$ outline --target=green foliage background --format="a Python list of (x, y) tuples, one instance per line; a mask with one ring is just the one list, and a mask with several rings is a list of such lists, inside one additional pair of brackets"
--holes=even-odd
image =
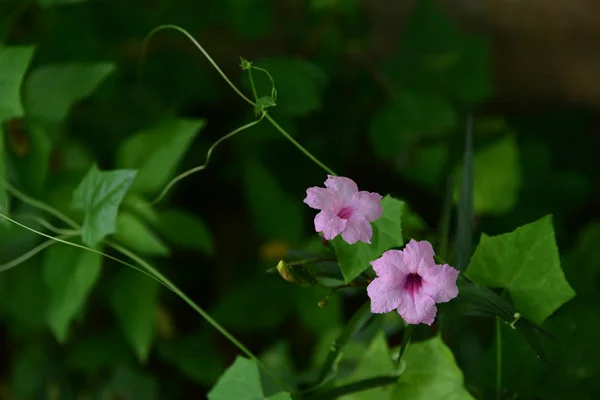
[[(277, 105), (268, 111), (297, 140), (339, 174), (353, 178), (361, 188), (402, 199), (402, 236), (432, 240), (440, 253), (452, 257), (437, 233), (444, 225), (444, 199), (458, 199), (466, 114), (473, 113), (474, 239), (484, 235), (466, 274), (477, 282), (501, 289), (536, 322), (542, 322), (554, 339), (543, 342), (551, 364), (545, 366), (517, 333), (503, 324), (503, 398), (551, 399), (590, 398), (600, 391), (597, 338), (600, 334), (597, 243), (600, 238), (597, 142), (593, 112), (582, 107), (537, 107), (531, 112), (513, 112), (495, 103), (489, 40), (464, 31), (431, 2), (422, 0), (410, 13), (403, 29), (388, 40), (393, 49), (383, 56), (375, 50), (381, 43), (364, 3), (357, 0), (313, 0), (309, 1), (229, 0), (36, 1), (0, 2), (0, 178), (28, 195), (49, 204), (95, 232), (82, 238), (83, 244), (111, 253), (101, 242), (106, 236), (147, 259), (289, 382), (323, 363), (330, 343), (367, 295), (361, 290), (331, 297), (326, 308), (316, 307), (328, 290), (315, 287), (297, 287), (266, 271), (295, 250), (319, 251), (321, 244), (312, 227), (313, 212), (302, 203), (306, 187), (322, 185), (326, 174), (265, 121), (219, 145), (207, 169), (183, 180), (155, 208), (148, 205), (175, 174), (204, 163), (208, 147), (221, 136), (255, 119), (254, 110), (233, 93), (201, 54), (181, 33), (163, 30), (151, 40), (142, 70), (139, 64), (144, 36), (159, 24), (179, 24), (197, 38), (237, 86), (250, 96), (248, 77), (240, 70), (240, 56), (271, 72), (277, 87)], [(202, 398), (218, 381), (226, 384), (236, 370), (247, 377), (248, 389), (236, 394), (216, 385), (211, 398), (286, 398), (255, 366), (176, 296), (142, 274), (93, 253), (59, 244), (0, 274), (0, 399), (75, 399), (175, 399)], [(489, 398), (495, 391), (494, 319), (462, 316), (441, 340), (436, 327), (419, 326), (405, 360), (407, 371), (392, 390), (375, 389), (346, 398), (448, 399), (447, 386), (458, 385), (452, 399)], [(340, 367), (342, 384), (394, 371), (385, 356), (400, 343), (398, 320), (385, 315), (371, 329), (350, 341)], [(2, 219), (0, 223), (0, 262), (3, 266), (46, 240)], [(49, 234), (40, 212), (0, 189), (0, 211)], [(259, 96), (270, 95), (271, 84), (266, 75), (254, 72)], [(354, 253), (340, 260), (347, 281), (361, 273), (350, 265)], [(389, 246), (402, 246), (403, 239), (381, 221)], [(547, 286), (531, 288), (536, 277), (550, 270), (554, 278)], [(533, 262), (517, 250), (538, 247), (545, 257)], [(504, 277), (489, 271), (494, 262), (512, 265)], [(506, 240), (499, 236), (531, 223)], [(502, 255), (488, 259), (491, 251)]]

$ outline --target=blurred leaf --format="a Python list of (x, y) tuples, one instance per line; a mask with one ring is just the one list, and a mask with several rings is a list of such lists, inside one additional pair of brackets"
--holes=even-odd
[(115, 233), (118, 208), (126, 193), (136, 176), (137, 170), (124, 170), (100, 171), (94, 163), (73, 193), (72, 208), (84, 211), (85, 215), (82, 231), (83, 242), (90, 247), (94, 247), (108, 235)]
[(72, 321), (84, 308), (86, 300), (100, 276), (102, 261), (102, 257), (98, 254), (67, 245), (57, 244), (46, 251), (43, 267), (43, 280), (50, 290), (50, 300), (47, 312), (48, 323), (58, 341), (62, 343), (66, 341), (69, 327)]
[(473, 231), (473, 176), (472, 129), (473, 119), (470, 114), (467, 118), (466, 126), (464, 152), (462, 167), (459, 183), (458, 206), (456, 217), (456, 229), (453, 259), (454, 265), (459, 271), (463, 271), (467, 266), (472, 255)]
[(403, 359), (406, 363), (406, 369), (400, 377), (398, 383), (394, 389), (392, 399), (431, 400), (475, 400), (464, 387), (464, 381), (462, 372), (456, 364), (454, 357), (451, 351), (438, 335), (425, 341), (411, 344), (407, 349)]
[(397, 53), (385, 66), (386, 72), (403, 86), (426, 88), (438, 91), (442, 89), (452, 96), (465, 103), (476, 103), (487, 99), (492, 94), (492, 86), (489, 45), (486, 39), (465, 34), (438, 6), (433, 0), (421, 0), (416, 2), (409, 20)]
[(301, 203), (287, 194), (281, 187), (269, 170), (256, 159), (250, 158), (244, 166), (244, 182), (247, 198), (255, 226), (260, 234), (270, 239), (284, 239), (291, 243), (298, 243), (302, 238), (304, 229), (303, 216)]
[[(238, 356), (233, 364), (228, 368), (208, 394), (208, 400), (256, 400), (265, 398), (261, 385), (259, 371), (258, 367), (254, 361)], [(270, 397), (266, 400), (292, 400), (288, 393), (280, 393)]]
[(116, 328), (109, 331), (95, 332), (87, 334), (74, 344), (66, 360), (66, 364), (71, 368), (90, 374), (95, 374), (104, 369), (112, 368), (122, 363), (127, 363), (133, 360), (127, 344), (119, 331)]
[(143, 222), (134, 215), (123, 210), (117, 217), (117, 225), (114, 237), (128, 248), (140, 254), (152, 256), (169, 256), (170, 250), (154, 232)]
[(187, 250), (199, 251), (207, 255), (214, 255), (214, 246), (211, 233), (208, 227), (203, 220), (192, 214), (183, 211), (175, 210), (168, 210), (163, 212), (159, 216), (158, 229), (165, 239), (177, 246)]
[(468, 277), (478, 284), (490, 287), (500, 287), (508, 290), (519, 312), (530, 318), (535, 322), (540, 323), (550, 315), (559, 307), (575, 296), (575, 292), (566, 280), (560, 265), (560, 261), (552, 224), (552, 218), (548, 216), (535, 222), (523, 226), (510, 233), (489, 237), (483, 234), (466, 273)]
[(122, 144), (117, 153), (117, 164), (118, 168), (139, 169), (138, 176), (131, 187), (144, 193), (153, 193), (163, 189), (176, 171), (177, 166), (194, 139), (205, 125), (205, 121), (200, 119), (171, 119), (158, 124), (147, 130), (141, 131), (130, 137)]
[(321, 308), (317, 306), (318, 302), (326, 297), (331, 290), (316, 286), (299, 288), (297, 301), (300, 319), (306, 326), (316, 334), (342, 326), (342, 302), (339, 294), (334, 294), (328, 298), (327, 307)]
[(2, 279), (6, 281), (6, 285), (3, 291), (2, 296), (6, 309), (7, 314), (14, 318), (8, 326), (16, 336), (24, 336), (32, 331), (39, 330), (46, 327), (46, 318), (49, 296), (48, 290), (42, 279), (42, 265), (39, 261), (38, 257), (25, 262), (18, 267), (2, 273)]
[(47, 122), (57, 123), (67, 118), (70, 108), (79, 101), (91, 95), (105, 78), (115, 70), (114, 64), (110, 63), (68, 64), (41, 66), (33, 71), (26, 81), (24, 95), (25, 109), (28, 115)]
[[(394, 375), (396, 368), (391, 358), (386, 338), (383, 332), (379, 331), (361, 360), (356, 369), (349, 379), (338, 382), (336, 386), (342, 386), (349, 383), (385, 375)], [(343, 400), (359, 400), (382, 399), (391, 399), (392, 389), (388, 386), (384, 386), (364, 391), (357, 392), (339, 398)]]
[(290, 296), (289, 283), (271, 276), (262, 275), (253, 280), (245, 280), (240, 282), (234, 287), (228, 290), (217, 303), (210, 313), (215, 319), (228, 328), (252, 332), (273, 329), (280, 325), (294, 310), (294, 298)]
[(440, 191), (440, 187), (448, 175), (447, 166), (450, 154), (448, 146), (444, 144), (437, 144), (433, 145), (427, 145), (419, 146), (412, 151), (409, 148), (403, 151), (411, 153), (406, 158), (410, 160), (407, 164), (400, 163), (400, 173), (419, 185), (427, 188), (436, 193)]
[[(522, 175), (519, 160), (519, 152), (517, 143), (514, 135), (508, 135), (499, 141), (486, 147), (480, 151), (476, 151), (473, 160), (473, 169), (474, 179), (473, 186), (474, 208), (477, 214), (503, 214), (512, 210), (517, 202), (520, 188)], [(458, 201), (459, 187), (457, 183), (454, 195), (455, 201)]]
[(222, 2), (225, 5), (227, 18), (231, 21), (233, 28), (247, 39), (255, 39), (269, 32), (272, 26), (272, 7), (268, 0), (226, 0)]
[(205, 385), (210, 385), (215, 382), (223, 370), (225, 366), (216, 346), (214, 345), (212, 335), (205, 332), (198, 332), (173, 340), (160, 343), (158, 348), (160, 356), (168, 363), (196, 382)]
[(117, 369), (109, 386), (104, 392), (100, 400), (111, 400), (117, 398), (121, 398), (129, 400), (155, 400), (159, 398), (158, 382), (153, 376), (143, 373), (128, 366), (122, 366)]
[(372, 224), (373, 232), (371, 243), (358, 242), (352, 246), (348, 244), (339, 236), (332, 241), (346, 283), (350, 282), (357, 277), (364, 271), (370, 267), (370, 262), (380, 257), (383, 252), (393, 247), (401, 246), (403, 242), (401, 222), (403, 206), (404, 203), (388, 195), (382, 199), (383, 215)]
[[(279, 380), (280, 380), (290, 388), (296, 389), (296, 377), (293, 364), (293, 359), (289, 343), (284, 340), (276, 343), (270, 346), (259, 355), (261, 362), (271, 371), (275, 371)], [(259, 368), (262, 389), (265, 396), (269, 396), (278, 394), (282, 389), (279, 383)], [(277, 396), (272, 396), (271, 399)]]
[(600, 243), (600, 220), (595, 220), (587, 224), (578, 234), (574, 248), (565, 256), (563, 264), (565, 274), (572, 285), (577, 292), (577, 298), (584, 294), (588, 295), (595, 300), (600, 284), (600, 252), (598, 252), (598, 243)]
[(11, 399), (18, 400), (26, 400), (34, 398), (44, 398), (48, 377), (52, 368), (51, 361), (48, 356), (48, 350), (42, 341), (31, 341), (17, 353), (16, 359), (12, 369), (11, 384)]
[[(306, 60), (290, 58), (265, 58), (254, 63), (254, 65), (267, 70), (274, 79), (277, 91), (277, 108), (284, 116), (295, 117), (303, 117), (321, 108), (322, 104), (322, 94), (326, 78), (322, 71), (315, 65)], [(272, 85), (266, 74), (253, 70), (253, 77), (259, 97), (271, 95)], [(244, 84), (250, 90), (249, 80), (244, 75)]]
[(448, 101), (439, 95), (413, 91), (403, 91), (401, 97), (395, 102), (387, 105), (376, 113), (370, 123), (370, 135), (376, 154), (383, 159), (392, 159), (401, 151), (407, 147), (412, 148), (419, 139), (435, 136), (447, 132), (455, 127), (458, 119), (456, 111)]
[(40, 124), (29, 120), (22, 130), (16, 128), (12, 135), (23, 135), (23, 138), (28, 144), (25, 154), (16, 154), (12, 157), (14, 169), (19, 171), (19, 176), (24, 186), (30, 194), (37, 196), (41, 196), (46, 182), (50, 165), (50, 160), (52, 145), (45, 128)]
[(144, 222), (154, 225), (159, 222), (159, 214), (149, 201), (145, 198), (139, 194), (135, 192), (128, 192), (123, 201), (123, 209), (130, 211), (137, 216)]
[(111, 295), (111, 304), (126, 337), (140, 362), (146, 362), (153, 341), (155, 314), (159, 285), (156, 281), (130, 268), (125, 268), (120, 271), (113, 283), (113, 289)]
[(35, 47), (31, 46), (15, 46), (7, 47), (0, 45), (0, 124), (11, 118), (23, 116), (23, 110), (20, 93), (21, 83), (33, 56)]

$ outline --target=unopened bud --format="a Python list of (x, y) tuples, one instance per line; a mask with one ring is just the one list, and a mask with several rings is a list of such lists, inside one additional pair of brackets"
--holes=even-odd
[(291, 283), (302, 285), (308, 285), (314, 283), (314, 278), (308, 270), (302, 266), (298, 265), (289, 264), (282, 260), (277, 264), (277, 270), (282, 278)]
[(323, 308), (327, 306), (328, 304), (328, 297), (327, 297), (323, 299), (318, 302), (318, 306), (321, 308)]

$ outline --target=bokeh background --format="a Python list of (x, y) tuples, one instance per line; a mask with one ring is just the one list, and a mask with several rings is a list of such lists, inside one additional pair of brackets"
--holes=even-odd
[[(192, 43), (177, 31), (161, 31), (151, 41), (140, 71), (143, 37), (160, 24), (178, 24), (196, 38), (237, 86), (250, 95), (247, 79), (240, 67), (240, 56), (271, 72), (278, 92), (277, 106), (269, 112), (297, 140), (340, 175), (352, 177), (363, 189), (402, 198), (415, 214), (403, 222), (405, 235), (436, 240), (445, 197), (451, 196), (462, 155), (467, 114), (473, 116), (476, 219), (472, 234), (501, 234), (552, 213), (564, 271), (578, 295), (546, 323), (554, 338), (548, 349), (555, 369), (550, 375), (523, 341), (506, 342), (504, 368), (505, 397), (538, 399), (591, 398), (600, 391), (597, 338), (600, 334), (598, 279), (600, 226), (598, 103), (600, 98), (598, 5), (590, 0), (541, 2), (354, 0), (128, 0), (0, 1), (0, 40), (3, 45), (36, 45), (23, 85), (27, 103), (41, 115), (64, 98), (80, 96), (59, 119), (19, 118), (3, 122), (8, 179), (22, 191), (80, 219), (69, 207), (71, 193), (94, 161), (104, 170), (136, 163), (120, 159), (124, 144), (139, 132), (156, 129), (168, 144), (188, 128), (162, 123), (177, 118), (196, 122), (182, 150), (172, 152), (172, 174), (204, 163), (207, 149), (219, 137), (255, 119), (253, 110), (231, 90)], [(314, 212), (302, 203), (307, 187), (321, 185), (327, 175), (265, 121), (219, 145), (207, 169), (181, 181), (156, 208), (158, 219), (150, 224), (136, 205), (140, 198), (128, 198), (123, 208), (140, 222), (116, 238), (138, 251), (270, 365), (283, 372), (305, 371), (318, 362), (330, 341), (366, 297), (364, 292), (333, 296), (323, 310), (316, 305), (328, 292), (318, 288), (299, 288), (266, 271), (292, 251), (322, 246), (311, 225)], [(95, 399), (200, 399), (239, 352), (175, 295), (146, 283), (143, 276), (124, 275), (122, 266), (107, 260), (62, 344), (46, 323), (50, 298), (60, 282), (49, 283), (43, 272), (46, 253), (0, 274), (0, 399), (74, 399), (83, 394)], [(449, 340), (470, 391), (484, 399), (493, 387), (492, 328), (490, 321), (468, 320), (470, 335)], [(1, 226), (0, 262), (6, 263), (44, 240), (19, 228)], [(141, 361), (132, 330), (149, 342), (149, 353)], [(270, 82), (255, 72), (259, 93), (269, 95)], [(41, 141), (52, 143), (48, 157), (39, 158)], [(34, 212), (14, 199), (12, 212)], [(145, 193), (150, 200), (162, 187), (154, 186)]]

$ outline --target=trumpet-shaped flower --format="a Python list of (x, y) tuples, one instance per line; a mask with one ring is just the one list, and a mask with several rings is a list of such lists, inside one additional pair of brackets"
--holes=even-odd
[(396, 309), (399, 315), (409, 324), (415, 324), (424, 323), (431, 326), (435, 318), (437, 311), (435, 304), (449, 301), (458, 295), (458, 290), (456, 282), (459, 271), (447, 265), (435, 265), (433, 248), (429, 242), (411, 240), (402, 251), (398, 250), (391, 250), (384, 252), (382, 256), (371, 263), (378, 277), (373, 280), (366, 289), (371, 300), (371, 313), (386, 313)]
[(306, 190), (307, 194), (304, 202), (312, 208), (321, 210), (315, 217), (314, 223), (316, 232), (322, 232), (325, 239), (330, 240), (341, 234), (343, 239), (349, 244), (353, 244), (359, 241), (370, 243), (372, 235), (371, 223), (381, 216), (382, 212), (381, 200), (382, 196), (378, 194), (365, 191), (359, 191), (355, 181), (345, 177), (338, 177), (329, 175), (325, 183), (325, 188), (319, 187), (312, 187)]

